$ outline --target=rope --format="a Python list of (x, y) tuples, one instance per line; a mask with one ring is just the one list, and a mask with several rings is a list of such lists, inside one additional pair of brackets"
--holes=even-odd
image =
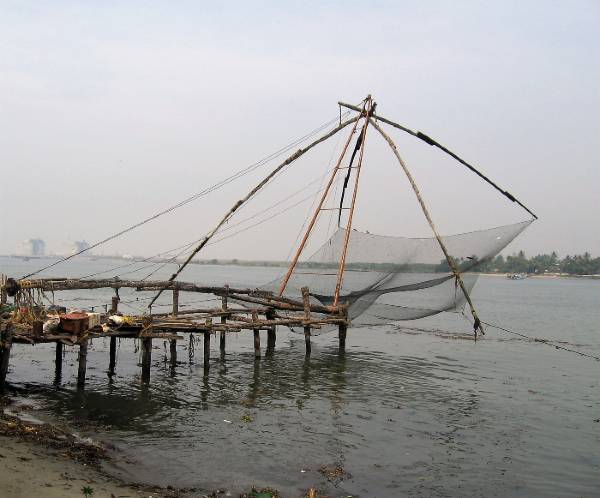
[(277, 157), (321, 131), (337, 121), (337, 117), (321, 125), (307, 134), (273, 153), (209, 187), (151, 216), (97, 242), (84, 249), (73, 254), (65, 257), (34, 272), (25, 275), (20, 278), (25, 279), (89, 251), (117, 238), (143, 225), (194, 201), (244, 176)]
[(574, 353), (584, 357), (586, 357), (600, 361), (600, 357), (577, 350), (565, 347), (557, 344), (551, 340), (537, 338), (531, 337), (519, 332), (513, 331), (495, 324), (493, 324), (486, 322), (482, 321), (480, 322), (489, 327), (503, 331), (507, 333), (521, 337), (531, 341), (543, 344), (552, 347), (556, 349), (562, 350)]

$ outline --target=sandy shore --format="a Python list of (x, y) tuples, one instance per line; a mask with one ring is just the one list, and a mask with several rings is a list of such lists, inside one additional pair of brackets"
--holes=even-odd
[[(22, 417), (8, 411), (5, 406), (0, 406), (0, 498), (66, 497), (84, 498), (83, 488), (92, 489), (91, 498), (162, 498), (182, 496), (175, 490), (167, 490), (151, 487), (128, 485), (108, 476), (100, 470), (100, 462), (107, 458), (105, 448), (90, 441), (81, 440), (72, 434), (57, 427)], [(8, 400), (4, 399), (0, 405), (6, 405)]]
[(92, 467), (84, 463), (78, 463), (60, 455), (60, 450), (55, 450), (10, 436), (0, 436), (0, 495), (4, 498), (60, 497), (69, 498), (80, 498), (84, 496), (82, 488), (88, 485), (93, 491), (92, 498), (158, 497), (162, 494), (143, 491), (124, 485), (108, 478)]

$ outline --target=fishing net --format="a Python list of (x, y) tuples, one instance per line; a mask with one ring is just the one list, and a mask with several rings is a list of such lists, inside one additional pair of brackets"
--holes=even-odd
[[(411, 320), (462, 307), (465, 301), (461, 289), (457, 288), (456, 281), (436, 238), (411, 238), (377, 235), (352, 229), (350, 234), (346, 261), (346, 265), (340, 297), (340, 303), (348, 304), (348, 313), (353, 325), (372, 325), (404, 320)], [(301, 300), (301, 288), (305, 286), (309, 288), (312, 304), (332, 305), (337, 282), (339, 262), (343, 251), (346, 229), (340, 228), (307, 260), (298, 265), (287, 285), (284, 295)], [(525, 222), (461, 234), (442, 237), (449, 253), (461, 272), (464, 283), (469, 292), (475, 284), (478, 270), (493, 258), (527, 227), (532, 221)], [(278, 291), (284, 276), (263, 287), (267, 290)]]

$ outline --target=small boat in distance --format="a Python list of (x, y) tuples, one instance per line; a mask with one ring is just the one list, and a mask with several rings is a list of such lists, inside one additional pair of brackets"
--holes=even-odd
[(523, 273), (516, 273), (512, 274), (507, 274), (507, 278), (513, 280), (522, 280), (527, 278), (527, 274)]

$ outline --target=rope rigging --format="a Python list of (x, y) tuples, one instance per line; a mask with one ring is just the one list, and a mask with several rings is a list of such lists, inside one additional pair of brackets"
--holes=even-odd
[[(110, 273), (116, 270), (127, 268), (140, 263), (144, 263), (161, 256), (171, 254), (176, 251), (180, 251), (166, 261), (155, 261), (150, 264), (132, 270), (127, 272), (118, 273), (113, 277), (120, 277), (140, 271), (157, 265), (161, 265), (160, 269), (168, 264), (176, 262), (176, 259), (187, 252), (193, 245), (201, 241), (207, 234), (203, 234), (201, 237), (185, 244), (161, 252), (147, 258), (122, 265), (120, 265), (101, 271), (86, 275), (80, 278), (84, 279), (107, 273)], [(221, 233), (231, 230), (271, 210), (296, 196), (306, 190), (317, 182), (321, 182), (332, 170), (331, 169), (326, 171), (323, 175), (313, 180), (291, 194), (285, 197), (265, 208), (235, 223), (229, 225), (221, 230)], [(319, 189), (292, 205), (265, 219), (258, 223), (251, 225), (254, 227), (290, 210), (304, 202), (310, 198), (317, 195), (323, 188)], [(251, 227), (249, 227), (217, 240), (207, 245), (212, 245), (245, 231)], [(144, 280), (156, 272), (153, 272), (142, 280)]]
[(244, 176), (283, 154), (338, 121), (337, 117), (319, 126), (307, 134), (241, 170), (195, 194), (149, 217), (109, 236), (77, 252), (21, 277), (23, 280), (62, 263), (102, 245), (138, 228), (196, 200), (207, 195)]

